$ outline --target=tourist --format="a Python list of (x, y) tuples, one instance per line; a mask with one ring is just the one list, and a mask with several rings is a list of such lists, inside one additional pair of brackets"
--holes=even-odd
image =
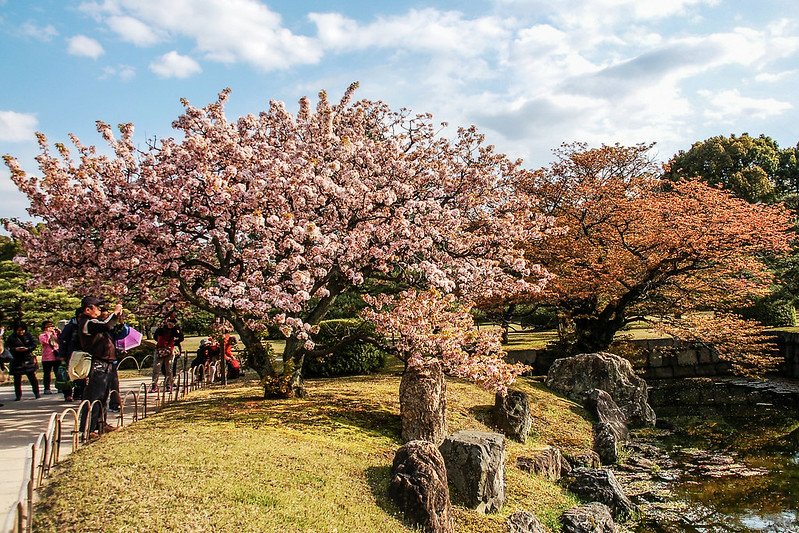
[[(65, 324), (58, 338), (59, 342), (58, 357), (64, 366), (68, 365), (72, 353), (79, 348), (79, 339), (78, 320), (82, 313), (81, 307), (75, 310), (75, 316)], [(87, 379), (79, 379), (67, 383), (62, 390), (65, 402), (70, 402), (82, 399), (83, 392), (86, 384)]]
[(233, 354), (233, 349), (237, 344), (237, 338), (226, 333), (223, 339), (224, 347), (223, 351), (227, 375), (227, 379), (237, 379), (241, 374), (241, 365), (237, 358)]
[[(119, 412), (121, 404), (121, 396), (118, 372), (119, 360), (115, 359), (112, 363), (111, 378), (109, 386), (110, 394), (108, 405), (108, 410), (112, 412)], [(116, 342), (122, 338), (129, 332), (129, 327), (123, 323), (119, 322), (112, 328), (111, 337), (116, 347)], [(102, 306), (101, 311), (100, 320), (104, 321), (109, 317), (110, 313), (108, 307)]]
[(58, 341), (58, 333), (61, 333), (54, 326), (52, 321), (47, 320), (42, 323), (42, 332), (39, 336), (39, 342), (42, 347), (41, 362), (42, 360), (44, 395), (52, 394), (51, 387), (51, 378), (60, 363), (57, 356), (59, 346)]
[(36, 399), (40, 398), (40, 393), (38, 380), (35, 372), (38, 367), (38, 363), (33, 352), (36, 347), (36, 340), (28, 333), (26, 324), (19, 323), (14, 326), (14, 332), (5, 340), (5, 346), (9, 351), (13, 358), (10, 363), (9, 373), (13, 376), (15, 396), (16, 401), (21, 400), (22, 396), (21, 382), (23, 374), (27, 377)]
[(185, 339), (181, 329), (178, 325), (174, 312), (166, 317), (165, 323), (155, 330), (154, 336), (156, 343), (156, 347), (153, 360), (152, 381), (150, 392), (158, 392), (158, 380), (159, 372), (163, 370), (165, 377), (164, 381), (167, 391), (171, 391), (173, 382), (173, 359), (176, 347)]
[[(113, 312), (104, 320), (100, 319), (104, 302), (97, 297), (87, 296), (81, 300), (81, 315), (78, 321), (79, 336), (81, 349), (92, 355), (92, 361), (84, 398), (92, 403), (89, 439), (93, 439), (99, 437), (100, 419), (102, 409), (107, 403), (113, 379), (113, 364), (116, 359), (116, 349), (111, 334), (112, 329), (121, 320), (122, 304), (117, 304)], [(109, 425), (103, 419), (103, 430), (107, 432), (119, 429)], [(85, 413), (81, 413), (81, 430), (85, 429)], [(100, 405), (95, 404), (98, 400)]]
[[(5, 328), (0, 325), (0, 372), (6, 372), (6, 361), (10, 362), (12, 358), (10, 352), (6, 352), (4, 338)], [(4, 404), (0, 403), (1, 408)], [(0, 380), (1, 384), (4, 380)], [(6, 377), (4, 375), (0, 377)]]

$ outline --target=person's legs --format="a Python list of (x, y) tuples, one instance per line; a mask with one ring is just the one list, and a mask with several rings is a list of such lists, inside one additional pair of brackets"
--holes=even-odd
[(39, 383), (35, 371), (31, 371), (26, 373), (28, 379), (35, 397), (37, 400), (40, 396)]
[(73, 397), (76, 400), (82, 400), (87, 383), (87, 379), (74, 380)]
[(153, 356), (152, 377), (152, 381), (151, 390), (153, 391), (157, 390), (158, 386), (158, 380), (160, 372), (161, 366), (161, 349), (156, 349)]
[[(104, 405), (107, 400), (111, 375), (111, 364), (101, 361), (93, 361), (89, 379), (87, 386), (84, 392), (84, 399), (93, 403), (99, 399), (99, 403), (92, 406), (91, 415), (90, 432), (98, 431), (102, 409), (100, 404)], [(85, 421), (81, 420), (81, 428), (85, 428)]]
[(21, 384), (22, 374), (14, 374), (13, 379), (15, 395), (15, 400), (20, 400), (22, 396)]
[(165, 386), (167, 390), (171, 390), (173, 381), (173, 364), (172, 366), (173, 352), (170, 350), (166, 350), (162, 353), (163, 361), (163, 368), (165, 376)]
[(118, 362), (114, 362), (112, 365), (109, 387), (110, 393), (109, 410), (117, 411), (120, 409), (121, 401), (120, 387), (118, 373)]
[(174, 379), (178, 374), (177, 368), (178, 362), (180, 358), (180, 354), (175, 352), (177, 352), (177, 348), (174, 349), (172, 353), (172, 379), (173, 379), (172, 383), (174, 386)]
[(51, 374), (54, 373), (59, 363), (58, 361), (42, 361), (43, 373), (43, 386), (45, 394), (51, 394)]
[[(71, 385), (64, 385), (61, 391), (64, 397), (64, 401), (73, 401), (73, 393), (74, 383), (69, 380), (68, 375), (63, 379), (67, 379), (66, 383), (71, 383)], [(66, 373), (66, 367), (63, 363), (59, 363), (59, 366), (56, 367), (56, 373), (62, 371)]]

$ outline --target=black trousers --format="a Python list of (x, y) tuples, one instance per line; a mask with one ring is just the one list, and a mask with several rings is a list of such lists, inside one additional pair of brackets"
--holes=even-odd
[[(40, 394), (39, 385), (37, 377), (35, 371), (28, 372), (23, 373), (28, 379), (35, 397), (39, 398)], [(22, 374), (16, 374), (16, 372), (13, 376), (15, 396), (18, 401), (22, 396)]]
[[(101, 402), (92, 406), (91, 415), (90, 432), (97, 431), (99, 427), (101, 414), (107, 403), (114, 374), (114, 368), (112, 363), (95, 359), (92, 363), (87, 385), (83, 393), (83, 399), (93, 403), (98, 400)], [(84, 409), (81, 415), (81, 431), (85, 430), (86, 418), (87, 414)]]
[(60, 362), (56, 360), (56, 361), (42, 361), (43, 375), (43, 386), (45, 391), (51, 390), (51, 381), (52, 375), (60, 364)]
[(118, 410), (121, 404), (121, 398), (119, 381), (118, 370), (118, 361), (114, 361), (112, 364), (112, 374), (109, 386), (109, 390), (112, 391), (109, 401), (109, 407)]

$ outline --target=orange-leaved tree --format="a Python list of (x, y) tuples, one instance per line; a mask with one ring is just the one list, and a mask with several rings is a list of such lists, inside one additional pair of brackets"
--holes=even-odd
[(532, 260), (541, 264), (554, 275), (542, 297), (557, 308), (568, 335), (568, 349), (575, 353), (607, 349), (616, 333), (626, 325), (645, 316), (678, 317), (693, 310), (718, 311), (733, 309), (754, 296), (766, 292), (774, 279), (763, 260), (769, 255), (788, 252), (790, 217), (782, 205), (752, 205), (721, 189), (695, 180), (672, 182), (660, 179), (660, 167), (649, 158), (650, 145), (622, 146), (618, 145), (589, 149), (584, 144), (570, 144), (555, 151), (559, 159), (549, 167), (529, 174), (518, 184), (520, 195), (538, 199), (537, 209), (552, 217), (563, 231), (552, 234), (544, 246), (531, 246), (528, 251)]

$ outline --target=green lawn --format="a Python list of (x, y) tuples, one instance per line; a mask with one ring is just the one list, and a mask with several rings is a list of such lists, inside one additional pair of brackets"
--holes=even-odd
[[(186, 400), (170, 405), (156, 415), (111, 434), (72, 455), (55, 470), (36, 507), (35, 531), (202, 531), (243, 532), (343, 531), (387, 532), (410, 531), (387, 496), (390, 465), (400, 442), (398, 391), (400, 377), (395, 366), (378, 375), (309, 381), (309, 399), (262, 400), (262, 391), (254, 381), (194, 392)], [(533, 510), (549, 527), (556, 527), (558, 515), (575, 501), (557, 485), (516, 469), (516, 458), (546, 443), (579, 450), (591, 447), (591, 426), (581, 408), (546, 391), (539, 383), (522, 378), (517, 386), (529, 393), (533, 404), (533, 437), (524, 445), (507, 440), (507, 505), (498, 515), (488, 516), (456, 507), (457, 531), (505, 531), (504, 518), (518, 509)], [(491, 430), (487, 422), (494, 395), (460, 380), (448, 380), (448, 422), (450, 431), (462, 429)]]

